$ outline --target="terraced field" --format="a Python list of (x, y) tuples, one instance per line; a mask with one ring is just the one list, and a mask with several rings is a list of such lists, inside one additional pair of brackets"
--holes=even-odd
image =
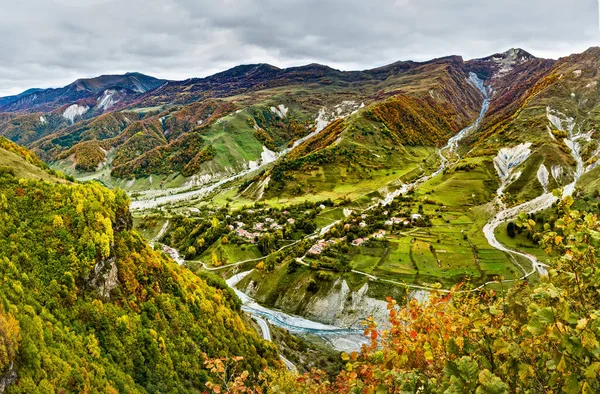
[[(470, 219), (469, 212), (456, 211), (434, 212), (439, 206), (424, 203), (424, 214), (439, 215), (431, 220), (432, 226), (425, 228), (416, 228), (388, 236), (386, 245), (379, 248), (356, 246), (351, 249), (352, 258), (351, 262), (354, 269), (384, 278), (412, 283), (429, 283), (440, 282), (446, 285), (451, 285), (465, 278), (471, 278), (472, 283), (481, 283), (491, 280), (496, 276), (508, 278), (520, 277), (524, 273), (522, 267), (514, 265), (506, 254), (491, 247), (480, 232), (486, 221)], [(543, 255), (543, 251), (531, 244), (532, 250), (536, 250), (536, 255)], [(517, 246), (518, 241), (507, 243), (509, 247)], [(498, 229), (499, 234), (506, 229)]]

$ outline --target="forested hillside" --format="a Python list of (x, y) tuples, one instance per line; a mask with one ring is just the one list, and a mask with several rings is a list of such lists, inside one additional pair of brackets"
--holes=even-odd
[(249, 371), (253, 380), (264, 367), (277, 365), (274, 347), (261, 340), (241, 314), (239, 299), (221, 280), (210, 276), (203, 279), (176, 264), (163, 253), (154, 251), (132, 228), (128, 197), (121, 191), (110, 191), (96, 183), (76, 184), (53, 177), (46, 180), (35, 179), (38, 174), (14, 176), (22, 166), (39, 163), (34, 156), (3, 139), (3, 146), (24, 155), (19, 163), (0, 167), (0, 392), (14, 393), (89, 392), (202, 392), (214, 376), (204, 362), (212, 358), (244, 356), (240, 366)]

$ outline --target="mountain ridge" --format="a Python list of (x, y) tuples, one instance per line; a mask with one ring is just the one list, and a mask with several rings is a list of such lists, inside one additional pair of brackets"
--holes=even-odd
[[(441, 100), (456, 106), (456, 114), (461, 120), (457, 123), (445, 117), (450, 113), (427, 114), (426, 118), (438, 116), (434, 123), (420, 121), (426, 133), (416, 140), (440, 146), (444, 143), (428, 137), (435, 124), (444, 124), (442, 134), (448, 138), (472, 121), (477, 111), (473, 101), (481, 93), (464, 83), (471, 71), (483, 78), (490, 91), (491, 101), (480, 127), (484, 133), (512, 116), (528, 100), (538, 82), (551, 74), (553, 69), (566, 60), (541, 59), (520, 48), (512, 48), (504, 52), (477, 59), (465, 60), (459, 56), (447, 56), (423, 62), (401, 61), (364, 71), (340, 71), (324, 65), (312, 64), (282, 69), (265, 63), (240, 65), (204, 78), (194, 78), (182, 81), (168, 81), (158, 86), (158, 79), (152, 79), (154, 89), (135, 94), (128, 99), (106, 94), (106, 78), (115, 86), (124, 77), (134, 89), (135, 79), (145, 77), (138, 73), (78, 80), (62, 89), (96, 91), (96, 97), (65, 103), (50, 113), (38, 112), (22, 116), (13, 112), (6, 115), (7, 121), (0, 125), (0, 133), (32, 148), (47, 161), (75, 160), (76, 168), (90, 172), (107, 164), (116, 177), (133, 178), (178, 173), (184, 176), (221, 177), (227, 172), (238, 171), (261, 157), (262, 145), (275, 153), (311, 132), (321, 109), (338, 107), (344, 101), (353, 101), (365, 109), (356, 109), (359, 118), (373, 110), (369, 106), (378, 106), (394, 97), (424, 101), (423, 107), (435, 108)], [(594, 59), (598, 49), (591, 48), (577, 57)], [(354, 136), (351, 146), (357, 150), (365, 137)], [(233, 125), (224, 134), (216, 129), (222, 120), (224, 126)], [(465, 138), (465, 146), (475, 144), (476, 134)], [(191, 160), (196, 164), (184, 171), (181, 163)], [(408, 126), (388, 123), (384, 124), (387, 129)], [(114, 172), (112, 157), (108, 152), (115, 152), (115, 166), (120, 169)], [(335, 144), (339, 144), (349, 133), (342, 133)], [(339, 116), (332, 113), (327, 123)], [(251, 141), (252, 148), (241, 146)], [(201, 107), (205, 114), (195, 114)], [(233, 135), (240, 135), (237, 140), (231, 141)], [(88, 131), (92, 124), (96, 132)]]
[(129, 95), (135, 96), (154, 89), (168, 81), (162, 80), (139, 73), (134, 72), (120, 75), (102, 75), (95, 77), (78, 79), (70, 84), (60, 88), (36, 89), (32, 91), (27, 91), (11, 99), (7, 98), (0, 98), (0, 111), (19, 112), (30, 112), (55, 110), (63, 106), (98, 99), (98, 95), (104, 92), (111, 91), (120, 92), (124, 99)]
[[(160, 79), (137, 72), (128, 72), (124, 74), (105, 74), (94, 77), (78, 79), (64, 87), (43, 89), (37, 88), (29, 89), (19, 95), (0, 97), (0, 112), (27, 111), (56, 109), (58, 105), (65, 105), (69, 99), (72, 103), (85, 98), (90, 98), (89, 95), (78, 95), (74, 92), (86, 91), (94, 94), (98, 94), (108, 89), (127, 89), (143, 94), (159, 87), (166, 83), (174, 84), (179, 86), (192, 85), (199, 83), (222, 83), (238, 77), (257, 78), (268, 77), (278, 73), (287, 74), (318, 72), (323, 76), (328, 75), (345, 75), (351, 78), (359, 73), (377, 75), (381, 72), (400, 68), (405, 69), (415, 65), (431, 64), (441, 62), (451, 61), (464, 62), (463, 57), (456, 55), (451, 55), (420, 62), (400, 60), (392, 63), (371, 69), (342, 71), (322, 64), (314, 63), (304, 65), (281, 68), (265, 63), (239, 65), (205, 77), (191, 77), (182, 81)], [(468, 63), (473, 61), (490, 59), (497, 55), (508, 56), (512, 51), (520, 56), (535, 57), (522, 49), (514, 48), (502, 53), (497, 54), (481, 59), (472, 59), (465, 62)], [(39, 98), (38, 95), (50, 96)], [(74, 94), (71, 98), (68, 94)], [(44, 104), (44, 100), (50, 101)]]

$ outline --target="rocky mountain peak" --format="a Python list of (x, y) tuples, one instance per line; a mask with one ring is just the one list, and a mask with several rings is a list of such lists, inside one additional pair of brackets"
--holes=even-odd
[(535, 59), (535, 56), (524, 50), (519, 48), (512, 48), (502, 53), (501, 55), (503, 55), (505, 59), (510, 59), (511, 61), (518, 62), (529, 61), (527, 60)]

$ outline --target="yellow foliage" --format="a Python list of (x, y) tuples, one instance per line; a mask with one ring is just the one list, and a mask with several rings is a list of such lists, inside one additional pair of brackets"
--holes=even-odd
[(59, 215), (54, 215), (52, 223), (53, 227), (59, 229), (57, 228), (61, 228), (65, 225), (64, 224), (62, 217)]

